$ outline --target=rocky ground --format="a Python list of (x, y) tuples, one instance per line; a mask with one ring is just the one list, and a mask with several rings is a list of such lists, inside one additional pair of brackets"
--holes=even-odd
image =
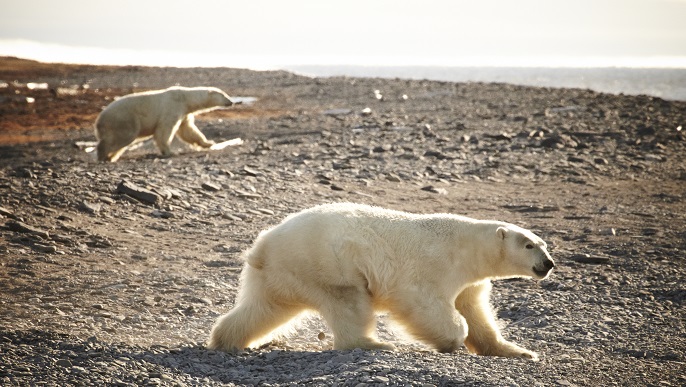
[[(315, 79), (287, 73), (224, 69), (65, 66), (1, 58), (0, 67), (0, 384), (7, 385), (374, 385), (637, 385), (674, 386), (686, 384), (685, 298), (686, 248), (686, 103), (641, 96), (614, 96), (585, 90), (518, 87), (513, 85), (346, 78)], [(274, 225), (291, 212), (329, 201), (353, 201), (420, 213), (447, 212), (512, 222), (534, 230), (548, 242), (558, 266), (549, 280), (503, 280), (495, 285), (492, 301), (506, 337), (540, 354), (541, 361), (479, 357), (466, 353), (438, 354), (403, 336), (382, 315), (379, 336), (399, 346), (396, 352), (330, 351), (332, 336), (317, 316), (307, 316), (282, 338), (262, 348), (235, 355), (205, 350), (202, 346), (216, 317), (230, 309), (235, 297), (241, 264), (239, 256), (261, 229)], [(85, 151), (95, 139), (91, 128), (96, 115), (116, 96), (175, 84), (219, 86), (233, 96), (256, 97), (256, 102), (199, 116), (197, 124), (215, 142), (240, 137), (245, 144), (209, 152), (196, 152), (179, 143), (174, 157), (161, 158), (151, 143), (127, 152), (117, 164), (101, 164)]]

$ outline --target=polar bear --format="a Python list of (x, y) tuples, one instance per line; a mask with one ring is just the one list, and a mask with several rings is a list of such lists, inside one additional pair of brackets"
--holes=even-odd
[(132, 142), (152, 136), (163, 155), (167, 156), (171, 154), (170, 145), (175, 135), (190, 144), (204, 148), (210, 148), (214, 143), (205, 137), (194, 124), (194, 115), (218, 108), (231, 106), (233, 103), (227, 94), (215, 87), (171, 87), (163, 90), (155, 90), (127, 95), (111, 103), (100, 114), (95, 122), (96, 135), (99, 141), (97, 147), (97, 156), (99, 161), (115, 162)]
[(236, 351), (258, 343), (262, 338), (306, 309), (319, 311), (334, 335), (334, 349), (394, 349), (393, 345), (380, 342), (375, 335), (375, 311), (385, 311), (413, 336), (441, 352), (453, 352), (465, 345), (474, 354), (537, 359), (537, 354), (505, 340), (501, 335), (489, 303), (492, 279), (520, 277), (546, 278), (555, 265), (543, 240), (528, 230), (503, 222), (478, 220), (450, 214), (421, 215), (350, 203), (320, 205), (289, 216), (279, 225), (260, 234), (253, 245), (243, 256), (246, 262), (242, 272), (241, 283), (235, 307), (216, 321), (207, 344), (210, 349)]

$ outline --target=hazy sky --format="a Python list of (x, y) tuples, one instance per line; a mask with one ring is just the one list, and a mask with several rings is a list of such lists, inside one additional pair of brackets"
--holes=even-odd
[(465, 57), (644, 57), (661, 56), (686, 57), (686, 0), (474, 0), (416, 1), (394, 0), (252, 0), (236, 1), (202, 0), (183, 1), (133, 0), (102, 1), (97, 0), (0, 0), (0, 55), (14, 54), (9, 48), (19, 40), (79, 47), (98, 47), (107, 49), (187, 52), (199, 55), (220, 55), (226, 58), (253, 57), (304, 63), (320, 61), (365, 64), (402, 64), (415, 61), (437, 64), (456, 62)]

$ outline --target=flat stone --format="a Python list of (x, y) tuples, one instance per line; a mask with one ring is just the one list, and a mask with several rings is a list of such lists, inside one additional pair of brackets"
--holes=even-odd
[(13, 216), (13, 213), (7, 209), (3, 207), (0, 207), (0, 215), (4, 216), (9, 217)]
[(255, 199), (260, 198), (263, 196), (261, 195), (241, 190), (235, 190), (236, 195), (243, 198), (250, 198)]
[(53, 253), (57, 252), (57, 247), (55, 246), (36, 243), (31, 246), (34, 250), (35, 250), (42, 253)]
[(610, 262), (610, 257), (605, 256), (586, 254), (575, 254), (569, 257), (572, 260), (581, 263), (598, 264), (602, 264)]
[(333, 116), (347, 115), (352, 114), (353, 111), (350, 109), (344, 108), (341, 108), (337, 109), (330, 109), (323, 112), (324, 115)]
[(394, 182), (401, 182), (402, 180), (399, 176), (393, 173), (390, 173), (386, 175), (386, 179), (389, 181)]
[(159, 203), (162, 199), (160, 196), (153, 192), (144, 188), (137, 186), (137, 185), (126, 180), (122, 180), (117, 187), (117, 192), (124, 194), (134, 198), (143, 203), (155, 205)]
[(439, 188), (434, 186), (429, 185), (431, 186), (426, 186), (421, 188), (421, 190), (442, 195), (447, 195), (447, 190), (443, 188)]
[(100, 204), (96, 203), (92, 203), (84, 200), (80, 204), (78, 208), (82, 211), (92, 214), (96, 214), (100, 212), (102, 207)]
[(215, 183), (209, 182), (203, 182), (201, 186), (204, 189), (208, 191), (215, 192), (219, 191), (223, 188), (221, 186)]
[(155, 209), (157, 210), (152, 211), (150, 215), (153, 217), (167, 219), (174, 218), (174, 214), (173, 213), (168, 211), (159, 210)]
[(8, 229), (15, 232), (24, 233), (35, 235), (44, 238), (49, 238), (49, 234), (46, 232), (28, 225), (22, 222), (18, 221), (8, 221), (5, 225)]
[(262, 174), (258, 171), (247, 166), (244, 166), (243, 168), (243, 172), (247, 175), (256, 177), (257, 176)]

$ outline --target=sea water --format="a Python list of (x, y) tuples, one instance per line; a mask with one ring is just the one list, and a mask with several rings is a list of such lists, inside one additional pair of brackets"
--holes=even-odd
[(417, 79), (457, 82), (495, 82), (531, 86), (563, 88), (582, 88), (611, 94), (644, 95), (659, 97), (667, 100), (686, 101), (686, 68), (639, 68), (619, 67), (577, 68), (557, 67), (553, 68), (539, 67), (452, 67), (430, 66), (335, 66), (329, 65), (319, 66), (291, 65), (283, 68), (300, 74), (314, 76), (339, 76)]

